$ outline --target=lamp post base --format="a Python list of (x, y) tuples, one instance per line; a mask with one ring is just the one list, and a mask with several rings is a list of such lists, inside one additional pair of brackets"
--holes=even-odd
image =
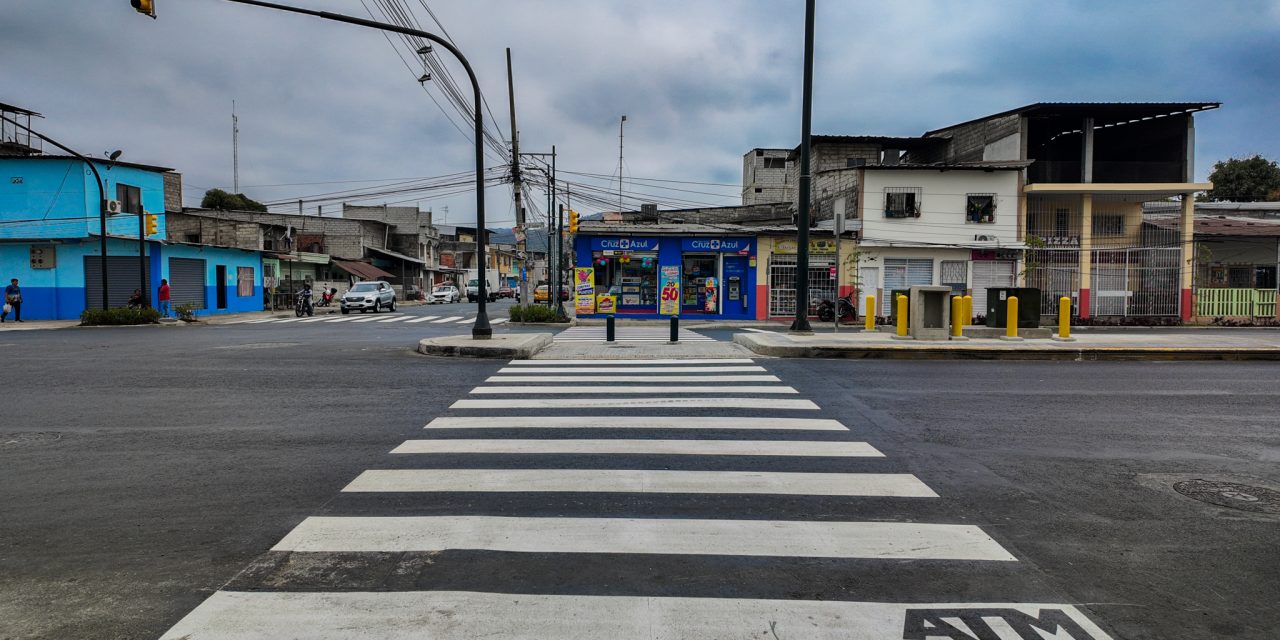
[(487, 312), (481, 311), (477, 316), (474, 324), (472, 328), (472, 339), (479, 340), (487, 340), (492, 338), (493, 331), (488, 319)]

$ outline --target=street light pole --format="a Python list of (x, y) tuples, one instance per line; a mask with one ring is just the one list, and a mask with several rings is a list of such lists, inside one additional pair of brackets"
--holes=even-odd
[(104, 184), (100, 174), (93, 162), (81, 154), (34, 130), (14, 120), (0, 115), (0, 119), (14, 125), (72, 155), (86, 164), (94, 175), (99, 197), (100, 238), (102, 290), (101, 303), (104, 310), (109, 307), (108, 296), (107, 237), (107, 213)]
[(811, 179), (810, 164), (810, 150), (813, 70), (814, 26), (815, 0), (806, 0), (804, 60), (802, 100), (802, 131), (798, 196), (798, 216), (796, 306), (795, 317), (790, 328), (790, 332), (803, 333), (812, 331), (808, 320), (809, 286), (809, 231)]
[(313, 10), (257, 0), (226, 0), (226, 1), (312, 16), (333, 21), (423, 38), (443, 47), (456, 57), (466, 72), (473, 88), (476, 200), (477, 254), (481, 262), (481, 272), (477, 280), (478, 302), (477, 316), (472, 329), (472, 339), (489, 339), (493, 335), (487, 314), (487, 289), (484, 274), (487, 256), (487, 238), (485, 223), (485, 195), (484, 174), (482, 96), (476, 76), (468, 60), (456, 47), (446, 40), (428, 32), (330, 12)]

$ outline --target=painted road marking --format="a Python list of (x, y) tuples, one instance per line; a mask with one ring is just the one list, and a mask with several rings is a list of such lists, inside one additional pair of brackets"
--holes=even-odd
[(1058, 604), (998, 603), (906, 603), (624, 596), (511, 594), (464, 591), (335, 592), (218, 591), (169, 630), (160, 640), (275, 640), (279, 638), (306, 638), (314, 640), (348, 640), (356, 636), (374, 638), (422, 638), (426, 629), (433, 640), (471, 640), (475, 638), (555, 638), (561, 640), (708, 640), (727, 638), (804, 638), (808, 640), (850, 640), (856, 638), (1062, 638), (1068, 640), (1112, 640), (1073, 605)]
[(911, 474), (752, 472), (714, 471), (536, 469), (397, 469), (399, 470), (366, 470), (342, 490), (348, 492), (574, 492), (600, 493), (731, 494), (895, 497), (904, 498), (938, 498), (937, 494)]
[(344, 316), (327, 320), (327, 322), (332, 323), (345, 322), (350, 321), (355, 319), (355, 317), (347, 315), (348, 316)]
[(481, 516), (337, 517), (315, 516), (306, 518), (273, 547), (272, 551), (308, 552), (397, 552), (472, 549), (534, 553), (606, 553), (953, 560), (1017, 561), (976, 525), (879, 522), (841, 522), (627, 518), (561, 518)]
[(380, 323), (388, 323), (400, 321), (408, 319), (413, 316), (409, 316), (406, 315), (402, 316), (398, 316), (385, 319), (378, 321)]
[[(765, 373), (766, 369), (759, 366), (675, 366), (655, 368), (653, 367), (629, 366), (598, 367), (592, 366), (569, 367), (534, 367), (504, 368), (499, 370), (498, 374), (525, 373), (676, 373), (705, 373), (754, 372)], [(578, 361), (580, 365), (587, 361)]]
[(492, 325), (497, 325), (505, 323), (509, 321), (509, 318), (498, 318), (500, 319), (493, 320), (489, 323)]
[[(728, 398), (709, 397), (703, 398), (560, 398), (553, 399), (527, 398), (480, 400), (458, 400), (450, 406), (454, 409), (502, 409), (525, 408), (554, 409), (561, 408), (712, 408), (790, 410), (818, 410), (819, 406), (808, 400), (796, 400), (757, 398)], [(599, 426), (605, 426), (606, 418), (599, 418)]]
[(741, 329), (748, 332), (763, 333), (773, 333), (775, 332), (762, 329), (748, 327), (744, 327)]
[(438, 320), (433, 321), (432, 323), (444, 323), (453, 322), (462, 319), (462, 316), (448, 316), (450, 317), (445, 317)]
[(669, 416), (616, 416), (606, 417), (584, 416), (489, 416), (483, 417), (437, 417), (423, 428), (432, 430), (501, 428), (506, 429), (534, 428), (539, 429), (590, 429), (613, 428), (648, 429), (762, 430), (809, 431), (848, 431), (847, 427), (833, 419), (755, 417)]
[(329, 318), (326, 316), (321, 316), (317, 317), (310, 317), (302, 320), (298, 323), (310, 323), (323, 321)]
[(374, 321), (378, 320), (384, 316), (373, 315), (372, 316), (360, 318), (353, 321), (353, 323), (362, 323)]
[(299, 322), (305, 319), (301, 317), (295, 317), (293, 318), (288, 318), (282, 319), (275, 321), (276, 324), (287, 323)]
[(487, 395), (522, 394), (583, 394), (587, 395), (606, 394), (737, 394), (743, 393), (758, 394), (798, 394), (797, 390), (789, 386), (660, 386), (656, 385), (636, 386), (617, 385), (599, 386), (496, 386), (478, 387), (471, 390), (470, 394)]
[(396, 454), (592, 454), (659, 455), (751, 456), (857, 457), (883, 457), (883, 454), (866, 442), (706, 440), (600, 439), (560, 439), (542, 440), (520, 439), (436, 439), (432, 440), (408, 440), (389, 453)]
[(475, 321), (475, 317), (471, 317), (473, 318), (469, 318), (458, 321), (456, 324), (467, 324)]
[[(710, 358), (706, 359), (690, 358), (688, 359), (628, 359), (590, 360), (591, 364), (596, 365), (685, 365), (695, 362), (701, 364), (753, 364), (753, 360), (749, 358)], [(583, 360), (549, 360), (515, 360), (508, 362), (509, 366), (581, 365)]]
[(441, 316), (430, 315), (426, 316), (420, 317), (409, 320), (406, 324), (425, 322), (431, 320), (439, 318)]
[[(776, 376), (770, 375), (636, 375), (608, 376), (607, 383), (624, 382), (782, 382)], [(552, 382), (606, 382), (598, 376), (584, 375), (561, 375), (499, 376), (488, 377), (485, 382), (489, 383)]]

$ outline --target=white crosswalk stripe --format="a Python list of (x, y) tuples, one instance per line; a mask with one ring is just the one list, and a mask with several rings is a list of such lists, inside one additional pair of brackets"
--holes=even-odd
[[(854, 439), (846, 424), (819, 415), (820, 406), (751, 359), (669, 359), (516, 361), (507, 364), (423, 427), (423, 436), (395, 445), (387, 465), (360, 472), (324, 510), (295, 526), (235, 584), (217, 592), (162, 636), (165, 640), (300, 637), (328, 640), (368, 637), (467, 639), (483, 637), (646, 640), (706, 640), (734, 637), (842, 639), (957, 637), (1111, 639), (1072, 605), (981, 598), (983, 583), (964, 583), (952, 599), (915, 600), (914, 589), (942, 592), (921, 580), (920, 569), (1014, 579), (1023, 563), (967, 516), (938, 517), (944, 498), (870, 443)], [(458, 323), (459, 316), (405, 322)], [(771, 585), (770, 573), (788, 581), (791, 587)]]
[[(669, 328), (663, 327), (643, 327), (623, 325), (615, 327), (615, 340), (619, 342), (665, 342), (670, 340)], [(557, 342), (605, 342), (607, 335), (607, 328), (602, 326), (580, 326), (567, 328), (554, 336), (553, 340)], [(714, 339), (687, 329), (681, 329), (676, 333), (681, 342), (714, 342)]]
[[(321, 316), (309, 317), (263, 318), (231, 322), (226, 324), (233, 325), (266, 325), (295, 323), (300, 324), (322, 323), (326, 324), (341, 323), (359, 324), (364, 323), (392, 324), (397, 323), (405, 325), (423, 323), (437, 323), (441, 324), (454, 323), (461, 325), (473, 323), (476, 317), (453, 316), (443, 317), (436, 315), (417, 316), (406, 314), (365, 314), (336, 316), (329, 314)], [(489, 321), (491, 325), (499, 325), (508, 322), (508, 317)]]
[(351, 321), (356, 319), (356, 317), (347, 315), (349, 316), (342, 316), (340, 317), (327, 319), (327, 323), (338, 323)]
[(441, 316), (429, 315), (426, 316), (415, 318), (408, 321), (407, 324), (419, 323), (424, 322), (431, 320), (437, 319)]
[(377, 321), (380, 323), (389, 323), (401, 321), (406, 320), (411, 318), (411, 316), (397, 316)]
[(436, 324), (454, 322), (460, 320), (463, 316), (450, 316), (435, 320), (431, 323)]

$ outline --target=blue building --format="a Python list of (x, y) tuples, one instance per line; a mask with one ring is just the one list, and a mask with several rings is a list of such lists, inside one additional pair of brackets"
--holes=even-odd
[[(87, 308), (99, 308), (102, 303), (102, 259), (99, 196), (94, 176), (85, 162), (71, 156), (47, 155), (28, 145), (24, 155), (1, 155), (24, 151), (11, 141), (0, 153), (0, 282), (18, 278), (23, 292), (22, 316), (27, 320), (76, 319)], [(191, 304), (198, 315), (262, 310), (262, 261), (260, 252), (165, 241), (165, 211), (175, 207), (180, 210), (180, 176), (168, 168), (102, 159), (93, 163), (103, 178), (108, 206), (106, 265), (110, 306), (123, 306), (145, 279), (153, 305), (158, 298), (159, 279), (169, 279), (173, 304)], [(144, 263), (139, 260), (139, 234), (142, 214), (157, 214), (158, 228), (143, 241)], [(170, 187), (166, 204), (166, 182)]]

